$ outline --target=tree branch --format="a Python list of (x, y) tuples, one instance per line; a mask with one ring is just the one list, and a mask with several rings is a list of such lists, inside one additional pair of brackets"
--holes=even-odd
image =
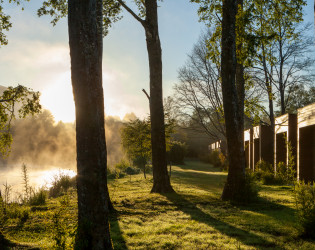
[(150, 103), (150, 97), (148, 93), (147, 93), (145, 89), (142, 89), (142, 90), (147, 97)]
[(145, 20), (141, 19), (136, 13), (135, 15), (135, 12), (131, 9), (121, 0), (117, 0), (122, 7), (128, 12), (138, 21), (144, 26), (145, 26)]

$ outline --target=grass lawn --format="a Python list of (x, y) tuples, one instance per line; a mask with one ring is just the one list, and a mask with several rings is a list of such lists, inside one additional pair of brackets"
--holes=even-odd
[[(185, 165), (173, 166), (171, 180), (177, 194), (162, 195), (149, 193), (152, 186), (152, 175), (145, 180), (141, 174), (116, 180), (109, 181), (110, 195), (117, 212), (111, 215), (110, 222), (112, 239), (115, 249), (268, 249), (315, 249), (315, 241), (300, 239), (298, 232), (298, 225), (296, 219), (292, 187), (284, 186), (262, 186), (259, 200), (249, 206), (235, 206), (220, 200), (222, 189), (227, 175), (210, 165), (194, 161), (187, 161)], [(61, 197), (57, 199), (50, 199), (45, 207), (30, 209), (29, 216), (23, 223), (20, 219), (9, 219), (2, 230), (8, 240), (25, 246), (50, 249), (53, 247), (57, 225), (61, 225), (58, 232), (67, 232), (67, 243), (71, 244), (76, 222), (76, 202), (75, 193), (72, 193), (72, 197)]]

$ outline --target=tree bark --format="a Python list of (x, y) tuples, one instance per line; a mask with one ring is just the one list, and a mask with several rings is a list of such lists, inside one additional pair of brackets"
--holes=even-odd
[(153, 175), (153, 187), (151, 192), (164, 193), (175, 192), (170, 184), (170, 180), (167, 169), (166, 153), (165, 134), (164, 112), (163, 105), (162, 78), (162, 54), (158, 29), (158, 25), (157, 0), (145, 0), (146, 12), (146, 20), (144, 25), (146, 37), (146, 41), (149, 60), (150, 78), (150, 108), (151, 130), (152, 155)]
[(227, 180), (222, 195), (222, 200), (238, 200), (241, 198), (245, 185), (245, 157), (243, 147), (242, 134), (241, 130), (240, 111), (239, 103), (235, 81), (236, 67), (236, 42), (235, 25), (237, 9), (237, 4), (236, 0), (225, 0), (223, 3), (222, 36), (222, 54), (221, 59), (222, 71), (222, 85), (223, 101), (226, 129), (229, 165), (229, 170)]
[(77, 157), (77, 179), (78, 201), (78, 228), (75, 249), (112, 249), (110, 236), (108, 219), (109, 209), (109, 198), (107, 186), (107, 157), (104, 124), (104, 102), (102, 80), (102, 0), (69, 0), (68, 5), (68, 20), (72, 83), (76, 112), (76, 135)]

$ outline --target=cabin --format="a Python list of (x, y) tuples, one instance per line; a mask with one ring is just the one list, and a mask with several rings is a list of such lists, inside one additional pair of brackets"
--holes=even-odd
[(289, 145), (291, 145), (292, 153), (295, 159), (297, 158), (297, 114), (285, 114), (276, 118), (275, 119), (275, 136), (274, 141), (275, 139), (274, 154), (274, 162), (275, 170), (279, 162), (284, 162), (282, 163), (288, 164), (289, 160)]
[(306, 182), (315, 181), (315, 102), (302, 108), (298, 109), (297, 116), (297, 138), (298, 142), (297, 151), (297, 171), (298, 179), (306, 181)]
[(253, 128), (244, 131), (244, 146), (245, 156), (246, 168), (248, 168), (254, 170), (253, 159)]
[(253, 168), (254, 170), (256, 164), (260, 161), (262, 161), (262, 160), (271, 164), (273, 164), (273, 155), (274, 153), (272, 148), (273, 140), (273, 135), (272, 131), (269, 126), (260, 124), (262, 125), (260, 125), (253, 127)]

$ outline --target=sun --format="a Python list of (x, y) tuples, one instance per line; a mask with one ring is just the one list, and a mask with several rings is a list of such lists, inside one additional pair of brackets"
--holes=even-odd
[(62, 75), (58, 78), (54, 84), (48, 86), (42, 91), (41, 98), (41, 103), (44, 109), (47, 109), (51, 111), (54, 117), (56, 122), (62, 121), (65, 122), (75, 122), (75, 109), (73, 95), (72, 88), (70, 80), (70, 72)]

